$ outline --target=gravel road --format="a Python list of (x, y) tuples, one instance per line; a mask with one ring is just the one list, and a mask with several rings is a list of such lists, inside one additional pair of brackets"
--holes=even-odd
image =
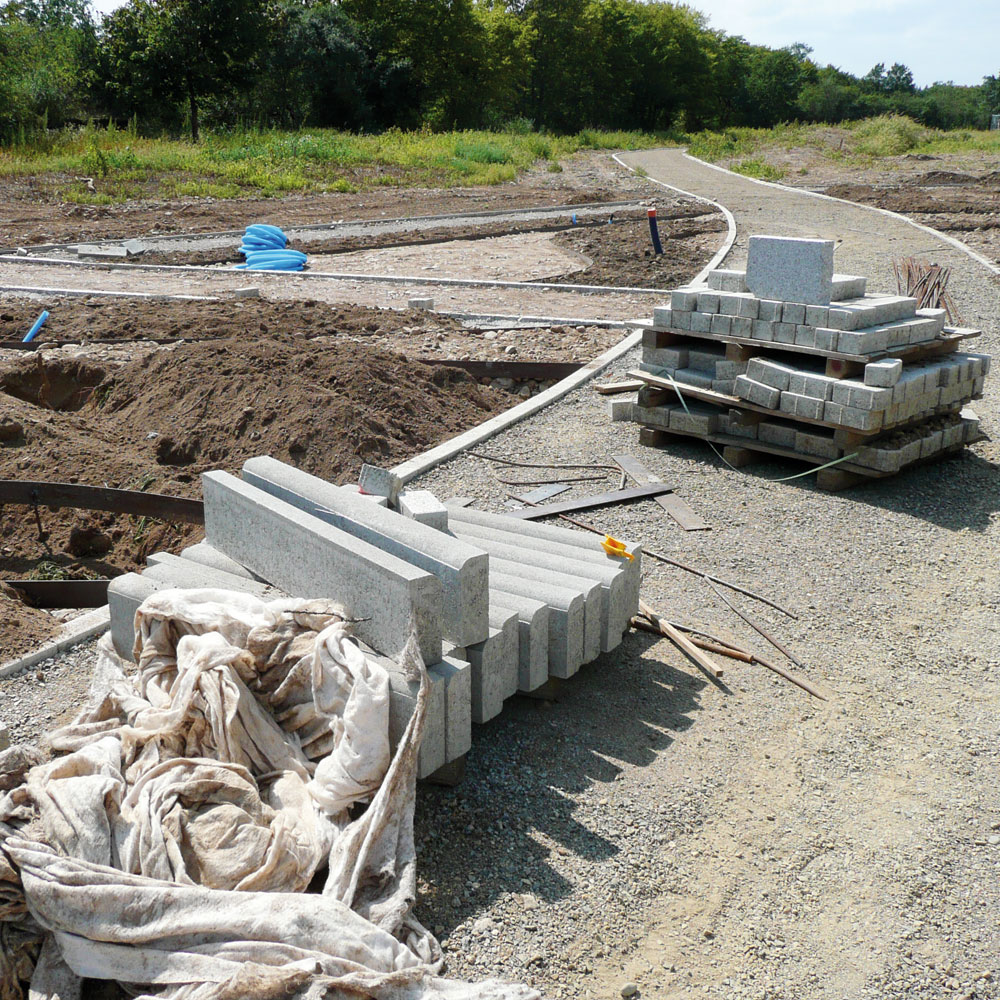
[[(684, 534), (651, 502), (601, 511), (590, 518), (610, 530), (764, 592), (800, 613), (796, 622), (741, 597), (736, 600), (789, 645), (831, 700), (819, 703), (758, 667), (726, 660), (723, 684), (711, 684), (666, 643), (638, 633), (569, 682), (555, 702), (516, 701), (476, 736), (466, 783), (454, 790), (427, 790), (418, 813), (423, 890), (419, 914), (443, 932), (453, 972), (472, 977), (488, 972), (533, 981), (549, 996), (616, 997), (622, 990), (656, 998), (1000, 997), (1000, 802), (996, 790), (1000, 688), (998, 447), (987, 440), (962, 457), (840, 494), (818, 492), (810, 480), (768, 482), (801, 469), (778, 461), (730, 472), (697, 442), (658, 450), (639, 447), (635, 428), (605, 419), (606, 401), (586, 387), (486, 444), (481, 451), (526, 461), (600, 462), (628, 450), (679, 491), (714, 529)], [(741, 235), (729, 260), (739, 262), (752, 232), (841, 238), (837, 270), (873, 276), (872, 287), (889, 287), (890, 254), (931, 256), (929, 235), (877, 213), (766, 188), (695, 165), (672, 151), (628, 155), (654, 178), (724, 202), (735, 214)], [(693, 576), (646, 560), (644, 597), (672, 618), (701, 625), (764, 653), (773, 652)], [(997, 281), (972, 261), (948, 248), (939, 253), (953, 268), (952, 291), (965, 317), (986, 330), (976, 349), (997, 354)], [(423, 476), (418, 485), (500, 510), (504, 496), (485, 462), (465, 455)], [(977, 407), (988, 433), (997, 428), (996, 376)]]

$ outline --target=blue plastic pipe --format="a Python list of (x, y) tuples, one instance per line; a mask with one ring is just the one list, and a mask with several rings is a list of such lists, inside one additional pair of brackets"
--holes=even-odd
[(43, 310), (22, 341), (24, 343), (28, 343), (32, 341), (41, 329), (50, 315), (48, 311)]
[(663, 254), (663, 250), (658, 231), (656, 215), (656, 208), (648, 209), (647, 214), (651, 238), (653, 244), (655, 255)]

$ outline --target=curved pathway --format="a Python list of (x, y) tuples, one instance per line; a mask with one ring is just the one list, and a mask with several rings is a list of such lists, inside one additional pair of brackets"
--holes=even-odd
[[(584, 386), (490, 440), (483, 450), (521, 462), (606, 463), (611, 455), (630, 451), (710, 521), (713, 531), (684, 533), (652, 502), (607, 508), (589, 515), (603, 529), (763, 591), (801, 614), (795, 622), (742, 598), (739, 603), (793, 648), (831, 700), (818, 703), (759, 669), (725, 661), (725, 687), (707, 683), (669, 644), (638, 633), (565, 684), (557, 704), (511, 703), (500, 718), (476, 732), (465, 784), (452, 793), (424, 792), (418, 814), (420, 868), (435, 890), (419, 903), (420, 919), (443, 927), (453, 973), (533, 979), (550, 996), (609, 997), (631, 982), (648, 998), (868, 1000), (1000, 996), (1000, 803), (995, 792), (1000, 705), (1000, 451), (991, 440), (976, 444), (963, 456), (838, 494), (819, 492), (810, 480), (771, 482), (802, 467), (774, 460), (738, 473), (723, 467), (696, 441), (654, 450), (638, 446), (635, 426), (608, 421), (606, 399)], [(753, 232), (837, 238), (839, 271), (869, 275), (873, 289), (893, 289), (891, 256), (920, 255), (952, 266), (951, 291), (967, 323), (985, 329), (973, 349), (996, 354), (1000, 311), (997, 277), (973, 259), (915, 226), (864, 208), (755, 184), (665, 150), (626, 154), (652, 178), (728, 206), (740, 232), (729, 260), (737, 266)], [(642, 577), (645, 599), (673, 619), (697, 623), (767, 655), (766, 646), (694, 578), (647, 559)], [(419, 487), (476, 497), (480, 506), (501, 510), (505, 493), (484, 462), (463, 453), (419, 478)], [(998, 427), (995, 373), (977, 407), (987, 432)], [(636, 350), (611, 366), (611, 378), (636, 365)], [(608, 488), (584, 482), (577, 495)]]

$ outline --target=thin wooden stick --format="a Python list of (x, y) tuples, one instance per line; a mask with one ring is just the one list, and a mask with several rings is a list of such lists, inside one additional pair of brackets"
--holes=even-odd
[(653, 629), (669, 639), (698, 666), (715, 679), (720, 679), (723, 675), (723, 670), (706, 655), (686, 636), (667, 622), (659, 617), (653, 609), (640, 599), (639, 608), (643, 615), (649, 620)]
[[(698, 648), (708, 652), (712, 652), (747, 663), (753, 663), (753, 656), (726, 645), (703, 639), (695, 635), (690, 635), (689, 640)], [(646, 619), (642, 617), (632, 617), (631, 622), (631, 627), (656, 634), (662, 634), (659, 628), (653, 625)], [(672, 627), (678, 628), (677, 623), (669, 622)]]

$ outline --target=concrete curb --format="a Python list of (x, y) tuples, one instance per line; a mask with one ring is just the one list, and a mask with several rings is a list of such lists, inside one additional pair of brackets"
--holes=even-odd
[(591, 318), (579, 318), (523, 315), (487, 314), (433, 310), (432, 315), (464, 321), (483, 324), (502, 323), (513, 323), (527, 327), (538, 326), (580, 325), (625, 329), (639, 325), (640, 321), (632, 320), (611, 320)]
[[(674, 191), (684, 196), (713, 206), (724, 215), (727, 225), (727, 237), (720, 248), (709, 262), (689, 284), (699, 284), (706, 281), (708, 273), (718, 267), (731, 250), (737, 235), (737, 229), (735, 219), (730, 210), (722, 204), (706, 197), (695, 194), (658, 180), (647, 175), (645, 179), (668, 190)], [(620, 165), (631, 172), (636, 173), (635, 169), (621, 159), (618, 154), (612, 154), (612, 159)]]
[(1000, 267), (959, 240), (933, 228), (915, 221), (904, 214), (821, 193), (748, 177), (728, 169), (693, 156), (683, 149), (682, 155), (687, 159), (706, 167), (748, 182), (796, 194), (858, 207), (899, 220), (941, 240), (964, 253), (994, 273), (1000, 276)]
[(44, 660), (55, 656), (80, 643), (106, 630), (110, 624), (110, 610), (108, 605), (91, 611), (68, 623), (56, 639), (26, 655), (0, 666), (0, 677), (6, 677), (16, 674), (22, 670)]
[(159, 293), (111, 291), (107, 290), (81, 289), (7, 285), (0, 285), (0, 293), (29, 294), (64, 296), (87, 296), (113, 298), (136, 299), (163, 301), (183, 301), (216, 302), (221, 300), (218, 296), (205, 296)]
[(292, 279), (349, 281), (403, 285), (555, 291), (599, 295), (608, 294), (664, 296), (671, 290), (628, 287), (532, 282), (397, 275), (379, 275), (345, 272), (301, 271), (238, 271), (233, 268), (221, 268), (213, 266), (138, 264), (39, 257), (20, 257), (7, 255), (0, 257), (0, 262), (42, 266), (110, 270), (167, 272), (179, 272), (200, 277), (225, 275), (241, 277), (245, 275), (282, 280)]

